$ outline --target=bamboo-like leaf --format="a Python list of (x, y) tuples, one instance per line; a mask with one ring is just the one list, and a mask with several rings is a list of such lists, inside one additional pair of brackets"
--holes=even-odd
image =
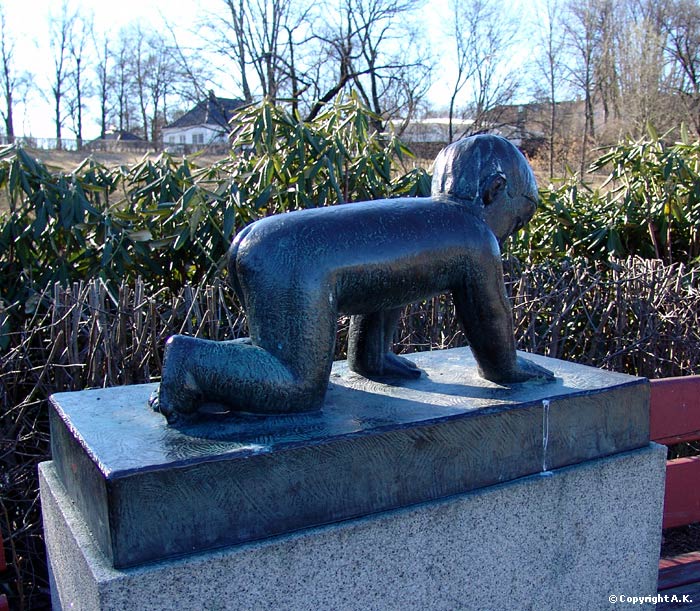
[(233, 235), (235, 226), (235, 208), (231, 205), (227, 205), (224, 210), (223, 236), (226, 240), (230, 240)]
[(127, 237), (131, 240), (135, 242), (145, 242), (154, 239), (150, 231), (146, 229), (141, 230), (129, 231), (126, 232)]
[(188, 226), (183, 228), (180, 233), (175, 240), (173, 244), (173, 248), (176, 252), (183, 248), (188, 241), (190, 237), (190, 227)]

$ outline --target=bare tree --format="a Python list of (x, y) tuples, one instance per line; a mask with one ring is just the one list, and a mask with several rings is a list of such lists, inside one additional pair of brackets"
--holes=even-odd
[(207, 15), (204, 30), (208, 47), (232, 61), (236, 68), (237, 83), (244, 99), (250, 101), (259, 95), (275, 100), (289, 100), (293, 109), (311, 119), (331, 100), (343, 90), (353, 88), (378, 116), (388, 116), (400, 110), (410, 112), (428, 88), (429, 63), (416, 52), (420, 47), (415, 29), (407, 18), (424, 0), (349, 0), (313, 2), (309, 0), (221, 0), (226, 9), (220, 13)]
[(506, 15), (499, 4), (491, 0), (462, 0), (452, 2), (451, 7), (454, 26), (453, 32), (456, 56), (457, 74), (450, 104), (450, 138), (455, 134), (452, 125), (458, 99), (462, 100), (463, 112), (469, 115), (473, 122), (469, 131), (478, 132), (499, 123), (499, 109), (511, 103), (520, 85), (520, 72), (514, 60), (514, 48), (519, 16), (514, 14)]
[(625, 110), (623, 129), (635, 137), (639, 137), (650, 123), (660, 128), (666, 126), (669, 117), (674, 115), (668, 113), (666, 77), (664, 63), (665, 36), (657, 20), (650, 14), (630, 13), (627, 23), (622, 27), (618, 28), (620, 39), (618, 55), (619, 59), (619, 86), (621, 103)]
[(557, 109), (563, 83), (565, 67), (563, 25), (560, 17), (561, 13), (561, 2), (557, 0), (546, 0), (543, 13), (539, 14), (535, 26), (538, 30), (539, 38), (535, 60), (537, 76), (542, 78), (542, 85), (536, 80), (535, 94), (545, 98), (548, 108), (548, 120), (545, 130), (548, 147), (548, 169), (550, 178), (554, 175), (555, 155), (555, 144), (558, 121)]
[(100, 117), (100, 138), (104, 140), (108, 127), (108, 121), (110, 106), (109, 102), (110, 84), (110, 71), (112, 64), (112, 55), (110, 47), (110, 41), (107, 35), (102, 35), (101, 39), (94, 35), (93, 40), (96, 55), (95, 70), (97, 85), (97, 91), (99, 99)]
[[(465, 86), (472, 76), (474, 71), (474, 66), (469, 60), (468, 44), (469, 36), (465, 34), (465, 26), (460, 19), (457, 18), (457, 8), (458, 0), (451, 0), (450, 8), (456, 17), (451, 22), (453, 39), (455, 46), (456, 61), (454, 65), (455, 75), (454, 82), (450, 96), (448, 112), (449, 123), (448, 130), (448, 136), (450, 143), (454, 138), (454, 122), (457, 99)], [(466, 26), (470, 31), (473, 27), (473, 23)]]
[(174, 27), (166, 21), (165, 26), (171, 36), (168, 46), (171, 59), (178, 76), (171, 84), (171, 89), (181, 101), (195, 103), (200, 101), (206, 97), (211, 89), (210, 85), (213, 80), (213, 70), (209, 56), (200, 53), (198, 49), (187, 48), (181, 45), (178, 35)]
[[(283, 73), (282, 67), (284, 63), (283, 56), (289, 48), (281, 39), (288, 31), (284, 27), (288, 19), (291, 3), (286, 0), (249, 0), (249, 4), (260, 17), (261, 21), (254, 23), (248, 19), (246, 34), (251, 50), (257, 50), (252, 62), (262, 89), (263, 95), (272, 99), (277, 99), (280, 88), (280, 83)], [(256, 27), (264, 23), (266, 27)]]
[(88, 46), (94, 26), (92, 15), (76, 14), (72, 18), (68, 41), (68, 57), (70, 61), (69, 83), (70, 87), (67, 98), (68, 113), (72, 122), (72, 128), (75, 134), (78, 148), (82, 148), (83, 138), (83, 116), (87, 86), (86, 79)]
[(65, 1), (61, 5), (60, 15), (51, 17), (50, 22), (50, 45), (52, 50), (54, 69), (51, 84), (51, 91), (53, 100), (56, 143), (58, 149), (62, 149), (62, 129), (65, 117), (63, 108), (69, 74), (69, 49), (71, 32), (76, 15)]
[(606, 124), (612, 117), (618, 118), (620, 114), (620, 53), (623, 49), (619, 43), (621, 38), (627, 30), (628, 23), (626, 19), (625, 1), (613, 0), (596, 0), (591, 6), (593, 19), (592, 23), (593, 43), (593, 68), (594, 74), (593, 81), (603, 108), (603, 119)]
[(587, 155), (590, 144), (595, 137), (595, 117), (594, 113), (595, 83), (595, 60), (597, 49), (598, 0), (569, 0), (567, 7), (565, 26), (569, 43), (569, 50), (574, 58), (567, 75), (570, 82), (582, 94), (584, 103), (584, 121), (581, 136), (581, 153), (579, 170), (581, 175), (585, 173)]
[(367, 71), (365, 76), (359, 75), (354, 79), (355, 85), (362, 95), (367, 106), (385, 120), (400, 113), (407, 121), (415, 109), (417, 99), (425, 95), (429, 84), (427, 58), (411, 53), (420, 47), (415, 41), (419, 34), (415, 28), (410, 27), (409, 16), (424, 4), (420, 1), (380, 2), (375, 0), (368, 3), (366, 11), (360, 2), (352, 13), (356, 29), (360, 35), (362, 59)]
[(696, 132), (700, 137), (700, 5), (694, 0), (671, 0), (669, 4), (667, 18), (664, 24), (666, 35), (666, 52), (668, 57), (671, 86), (673, 93), (679, 96), (686, 116)]
[(14, 41), (10, 37), (5, 14), (1, 5), (0, 8), (0, 82), (1, 94), (3, 98), (3, 107), (0, 111), (5, 127), (5, 133), (8, 143), (13, 143), (15, 138), (14, 121), (13, 115), (14, 111), (15, 94), (18, 86), (22, 80), (17, 76), (14, 67)]
[(430, 80), (431, 64), (420, 40), (420, 32), (414, 21), (419, 9), (424, 3), (420, 0), (342, 0), (339, 9), (333, 12), (327, 4), (322, 6), (326, 19), (317, 36), (321, 46), (320, 55), (324, 63), (318, 74), (318, 86), (315, 97), (316, 101), (307, 115), (310, 119), (319, 112), (323, 105), (345, 88), (355, 89), (378, 119), (377, 129), (382, 129), (381, 122), (401, 114), (407, 121), (415, 110), (419, 100), (426, 95)]
[(136, 94), (133, 57), (135, 42), (135, 28), (126, 26), (120, 29), (112, 51), (109, 55), (111, 59), (111, 68), (108, 72), (108, 79), (107, 91), (109, 99), (108, 104), (112, 110), (113, 122), (120, 131), (130, 131), (135, 121), (136, 109), (135, 104)]
[[(584, 108), (580, 152), (580, 173), (585, 172), (587, 153), (593, 144), (618, 138), (622, 134), (639, 135), (649, 122), (662, 126), (674, 113), (669, 113), (668, 84), (669, 73), (663, 55), (666, 35), (662, 28), (668, 0), (568, 0), (565, 15), (565, 26), (572, 60), (568, 74), (569, 81), (582, 96)], [(596, 119), (596, 109), (603, 115), (601, 125)]]
[(161, 128), (167, 121), (166, 111), (167, 105), (167, 97), (170, 93), (174, 82), (179, 76), (177, 67), (165, 38), (158, 33), (153, 32), (146, 34), (138, 25), (132, 29), (132, 36), (133, 46), (130, 60), (133, 70), (132, 76), (139, 109), (144, 137), (154, 142), (158, 140)]
[(172, 92), (173, 84), (179, 77), (176, 65), (171, 55), (169, 46), (163, 38), (152, 39), (151, 53), (148, 59), (149, 72), (147, 81), (150, 94), (150, 124), (151, 140), (156, 143), (160, 138), (160, 130), (167, 122), (168, 97)]
[(189, 56), (183, 48), (178, 45), (173, 28), (166, 21), (163, 28), (156, 31), (145, 31), (139, 23), (134, 22), (120, 29), (114, 40), (110, 40), (106, 37), (95, 37), (96, 58), (95, 69), (100, 101), (100, 121), (102, 138), (111, 124), (120, 131), (134, 131), (153, 141), (159, 140), (161, 127), (167, 122), (173, 109), (200, 99), (210, 72), (201, 66), (196, 58)]
[(148, 108), (148, 104), (149, 98), (147, 81), (149, 77), (148, 45), (145, 34), (140, 26), (133, 27), (133, 39), (134, 46), (131, 60), (133, 69), (134, 87), (137, 97), (144, 139), (148, 140), (149, 136), (148, 123), (149, 125)]
[[(208, 48), (232, 61), (237, 69), (237, 82), (245, 102), (252, 102), (256, 89), (263, 96), (276, 100), (283, 86), (283, 82), (289, 75), (290, 57), (293, 35), (299, 23), (298, 3), (288, 0), (220, 0), (225, 10), (208, 13), (199, 29), (206, 38)], [(302, 19), (305, 11), (301, 10)]]
[(247, 26), (246, 0), (223, 0), (228, 13), (219, 17), (217, 12), (209, 16), (206, 23), (210, 32), (213, 36), (212, 40), (216, 49), (222, 54), (233, 60), (238, 68), (239, 83), (245, 102), (252, 101), (252, 91), (249, 76), (250, 65), (249, 50), (249, 43), (246, 38)]
[(309, 72), (300, 72), (298, 49), (307, 46), (311, 40), (310, 36), (302, 34), (301, 39), (297, 35), (297, 31), (308, 29), (309, 24), (308, 19), (310, 11), (306, 11), (303, 16), (298, 19), (294, 25), (288, 24), (284, 26), (286, 34), (288, 49), (287, 73), (289, 85), (289, 93), (292, 109), (295, 115), (299, 114), (300, 101), (305, 92), (311, 87), (311, 82), (309, 79)]

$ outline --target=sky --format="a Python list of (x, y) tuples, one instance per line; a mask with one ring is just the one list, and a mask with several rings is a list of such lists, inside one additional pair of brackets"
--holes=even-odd
[[(15, 130), (18, 135), (51, 138), (55, 133), (51, 103), (47, 100), (50, 96), (50, 79), (53, 67), (48, 35), (51, 16), (61, 13), (61, 0), (0, 0), (11, 36), (15, 42), (15, 55), (18, 71), (26, 70), (36, 75), (34, 84), (46, 93), (33, 92), (26, 104), (18, 103), (14, 113)], [(197, 5), (189, 0), (74, 0), (71, 4), (79, 7), (83, 11), (94, 16), (95, 30), (102, 32), (115, 31), (134, 20), (153, 27), (162, 27), (162, 14), (167, 15), (169, 22), (185, 27), (195, 18)], [(84, 130), (86, 138), (95, 137), (99, 134), (99, 125), (92, 113)], [(71, 137), (72, 133), (65, 128), (64, 137)], [(174, 5), (178, 6), (176, 15), (173, 10)]]
[[(52, 15), (61, 14), (61, 0), (0, 0), (11, 36), (15, 42), (15, 55), (18, 71), (25, 70), (35, 74), (35, 89), (25, 103), (19, 101), (15, 106), (14, 121), (16, 135), (50, 139), (55, 134), (50, 91), (50, 78), (53, 71), (53, 62), (49, 44), (49, 23)], [(212, 9), (221, 4), (219, 0), (71, 0), (71, 5), (93, 16), (95, 28), (98, 32), (115, 32), (124, 25), (136, 21), (148, 27), (162, 28), (164, 14), (177, 31), (186, 31), (201, 13), (201, 7)], [(447, 0), (429, 0), (430, 10), (425, 13), (435, 18), (431, 25), (433, 42), (441, 40), (439, 18), (446, 13)], [(89, 139), (99, 134), (96, 108), (89, 107), (96, 104), (95, 100), (87, 102), (88, 109), (83, 136)], [(438, 104), (443, 104), (446, 97), (446, 83), (437, 82), (429, 96)], [(234, 97), (240, 93), (227, 89), (224, 83), (216, 92), (218, 95)], [(72, 132), (65, 127), (63, 137), (72, 137)]]

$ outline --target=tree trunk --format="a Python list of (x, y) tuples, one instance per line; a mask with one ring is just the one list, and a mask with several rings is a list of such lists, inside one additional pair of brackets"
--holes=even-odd
[(60, 113), (61, 101), (61, 92), (57, 91), (55, 94), (55, 120), (56, 146), (57, 150), (62, 150), (62, 129)]
[(13, 107), (12, 92), (8, 90), (6, 94), (6, 112), (4, 120), (5, 124), (7, 143), (10, 144), (14, 143), (15, 139), (13, 120)]
[(82, 101), (81, 66), (81, 62), (80, 58), (76, 58), (76, 102), (77, 106), (76, 110), (77, 114), (76, 119), (76, 138), (78, 150), (82, 149), (83, 142), (82, 131)]

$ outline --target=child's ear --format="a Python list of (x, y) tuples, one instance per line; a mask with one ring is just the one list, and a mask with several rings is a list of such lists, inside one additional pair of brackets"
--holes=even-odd
[(505, 191), (507, 183), (505, 176), (502, 174), (494, 174), (488, 178), (484, 188), (482, 197), (484, 205), (487, 206), (497, 199), (500, 194)]

